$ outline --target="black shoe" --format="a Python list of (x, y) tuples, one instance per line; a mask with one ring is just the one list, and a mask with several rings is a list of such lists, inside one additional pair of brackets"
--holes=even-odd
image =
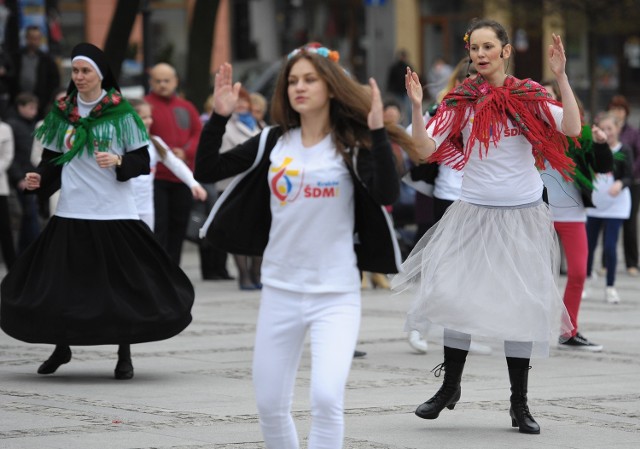
[(354, 353), (353, 357), (356, 358), (361, 358), (365, 356), (366, 356), (367, 353), (363, 351), (355, 350)]
[[(454, 409), (461, 396), (461, 378), (465, 362), (445, 360), (445, 362), (435, 367), (432, 371), (437, 378), (443, 369), (445, 372), (443, 384), (433, 397), (418, 406), (415, 411), (416, 416), (425, 419), (437, 419), (441, 411), (445, 408), (452, 410)], [(445, 352), (445, 359), (447, 358)]]
[(520, 433), (529, 434), (540, 434), (540, 427), (531, 414), (528, 405), (527, 391), (528, 387), (528, 374), (530, 367), (515, 367), (509, 366), (508, 370), (511, 387), (511, 395), (510, 400), (511, 406), (509, 411), (512, 427), (518, 427)]
[(223, 280), (234, 280), (235, 278), (230, 275), (226, 273), (223, 273), (219, 274), (211, 274), (203, 275), (202, 278), (204, 280), (210, 280), (214, 281)]
[(115, 369), (114, 374), (115, 379), (121, 380), (125, 380), (133, 378), (134, 374), (134, 370), (132, 364), (131, 358), (125, 358), (123, 359), (118, 359), (118, 361)]
[(560, 337), (559, 342), (558, 349), (580, 350), (585, 351), (595, 352), (599, 352), (603, 350), (603, 346), (595, 343), (591, 342), (579, 333), (574, 336), (569, 338), (564, 337)]
[(72, 354), (69, 346), (56, 346), (55, 350), (47, 360), (41, 364), (37, 371), (38, 374), (51, 374), (55, 372), (62, 364), (68, 363), (71, 359)]

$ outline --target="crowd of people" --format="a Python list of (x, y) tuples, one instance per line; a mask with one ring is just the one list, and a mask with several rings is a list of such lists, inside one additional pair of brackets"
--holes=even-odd
[[(312, 364), (310, 449), (341, 449), (344, 437), (344, 394), (360, 326), (362, 288), (370, 281), (376, 287), (413, 292), (405, 326), (411, 347), (426, 353), (428, 336), (438, 334), (443, 345), (443, 362), (432, 370), (437, 377), (444, 371), (442, 387), (414, 411), (418, 417), (433, 421), (444, 409), (453, 410), (462, 396), (461, 383), (468, 353), (503, 352), (509, 372), (511, 425), (527, 435), (541, 432), (528, 406), (528, 379), (533, 357), (548, 357), (551, 345), (567, 350), (603, 351), (577, 330), (581, 299), (595, 292), (597, 273), (607, 274), (602, 300), (614, 305), (623, 300), (615, 288), (618, 238), (622, 229), (626, 273), (638, 277), (637, 213), (640, 202), (640, 132), (629, 123), (630, 106), (625, 98), (617, 95), (589, 124), (569, 81), (562, 38), (554, 34), (547, 54), (551, 80), (518, 79), (506, 71), (515, 51), (504, 27), (496, 21), (474, 20), (461, 40), (467, 55), (453, 68), (439, 57), (425, 84), (434, 103), (425, 105), (425, 85), (402, 49), (390, 68), (386, 96), (372, 77), (363, 86), (341, 66), (339, 52), (313, 42), (286, 55), (271, 100), (250, 92), (234, 80), (232, 64), (221, 64), (203, 114), (180, 94), (177, 69), (163, 62), (150, 69), (150, 92), (142, 99), (125, 99), (102, 50), (86, 42), (73, 47), (70, 84), (61, 92), (56, 67), (39, 45), (43, 37), (37, 27), (27, 28), (27, 46), (14, 58), (11, 99), (0, 124), (0, 222), (2, 258), (8, 269), (0, 288), (0, 328), (19, 341), (54, 344), (53, 353), (36, 371), (47, 376), (71, 361), (73, 345), (118, 345), (114, 378), (125, 381), (135, 376), (130, 345), (174, 337), (189, 325), (195, 295), (192, 283), (180, 267), (182, 248), (196, 210), (205, 219), (190, 238), (198, 243), (203, 280), (234, 280), (226, 265), (232, 255), (239, 289), (259, 291), (260, 301), (253, 357), (253, 383), (263, 437), (268, 448), (293, 449), (300, 447), (290, 404), (305, 340), (309, 336)], [(19, 227), (12, 229), (8, 198), (13, 188), (20, 208)], [(397, 229), (409, 215), (418, 226), (409, 243)], [(567, 280), (563, 295), (556, 282), (561, 254), (566, 260)], [(596, 269), (596, 246), (603, 233), (602, 269)]]

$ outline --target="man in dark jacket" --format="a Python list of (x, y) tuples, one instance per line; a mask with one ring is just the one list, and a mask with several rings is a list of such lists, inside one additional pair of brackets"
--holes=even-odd
[(14, 101), (18, 94), (24, 92), (31, 93), (37, 97), (39, 102), (38, 114), (37, 118), (40, 119), (44, 117), (46, 109), (53, 97), (54, 91), (60, 86), (60, 74), (57, 64), (49, 54), (40, 49), (43, 37), (40, 27), (33, 25), (26, 28), (26, 46), (13, 57), (14, 69), (14, 76), (12, 80), (12, 97)]

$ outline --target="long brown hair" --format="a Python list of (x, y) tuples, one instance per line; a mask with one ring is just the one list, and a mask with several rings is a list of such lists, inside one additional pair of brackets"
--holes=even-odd
[[(311, 62), (320, 77), (326, 82), (328, 91), (332, 96), (330, 103), (330, 127), (333, 140), (338, 150), (343, 156), (347, 156), (347, 149), (359, 147), (371, 148), (371, 137), (367, 122), (367, 118), (371, 107), (371, 96), (369, 86), (364, 86), (352, 79), (338, 63), (318, 54), (301, 51), (284, 61), (284, 65), (279, 74), (271, 103), (270, 114), (274, 124), (281, 126), (284, 131), (300, 126), (300, 115), (291, 106), (288, 96), (288, 79), (291, 68), (298, 61), (303, 58)], [(405, 149), (411, 149), (415, 147), (415, 143), (409, 134), (396, 125), (384, 124), (391, 139)]]

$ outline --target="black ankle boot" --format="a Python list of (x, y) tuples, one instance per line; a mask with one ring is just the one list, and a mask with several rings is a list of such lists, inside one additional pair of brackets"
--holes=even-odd
[(44, 362), (40, 366), (37, 371), (38, 374), (51, 374), (55, 372), (62, 364), (68, 363), (71, 359), (71, 351), (69, 346), (65, 345), (56, 345), (55, 349), (49, 358)]
[(461, 388), (460, 383), (465, 362), (448, 360), (445, 354), (445, 362), (435, 367), (432, 371), (436, 377), (439, 377), (441, 370), (445, 371), (443, 384), (434, 396), (416, 408), (415, 414), (424, 419), (436, 419), (445, 407), (452, 411), (461, 396)]
[(116, 367), (114, 371), (114, 375), (115, 379), (122, 380), (132, 379), (134, 375), (134, 371), (131, 359), (130, 350), (130, 345), (120, 345), (118, 352), (118, 361)]
[(511, 395), (510, 399), (511, 405), (510, 410), (510, 414), (512, 421), (512, 427), (518, 427), (520, 433), (533, 434), (540, 434), (540, 427), (531, 414), (528, 408), (527, 401), (528, 372), (531, 367), (509, 367), (509, 375), (511, 386)]

